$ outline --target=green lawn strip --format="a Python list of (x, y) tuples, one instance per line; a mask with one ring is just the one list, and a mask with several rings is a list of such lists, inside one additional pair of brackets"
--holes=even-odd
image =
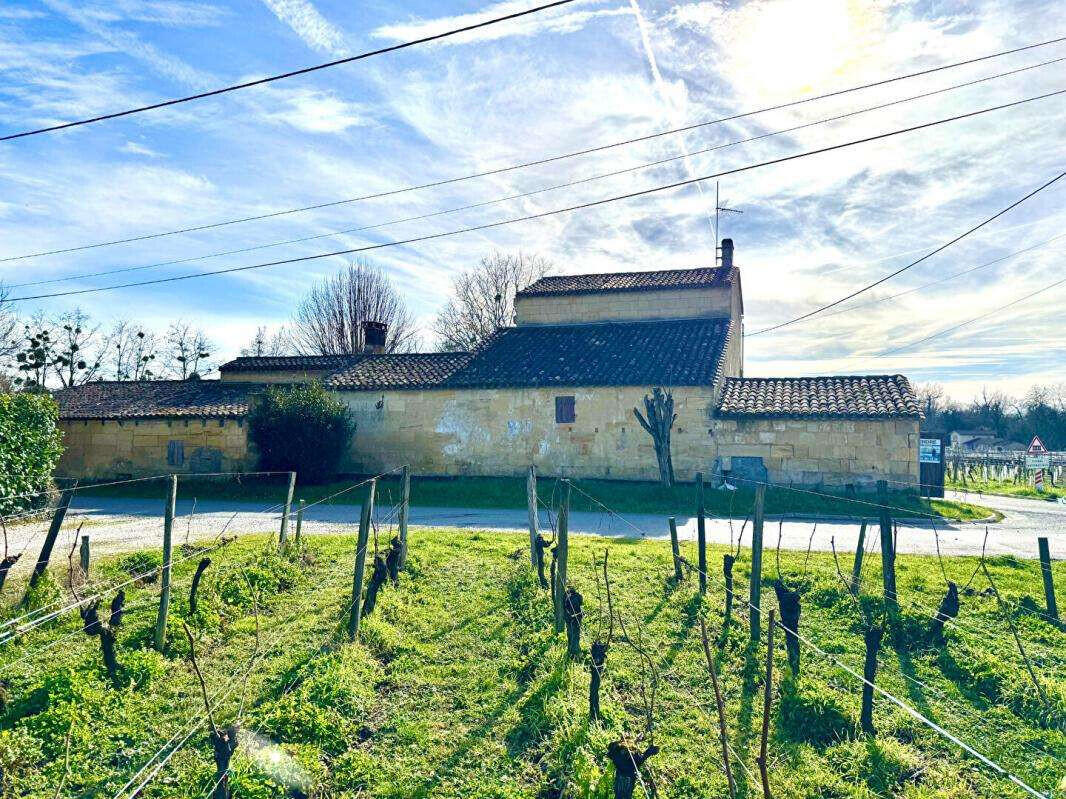
[[(582, 479), (574, 481), (571, 509), (582, 511), (603, 511), (602, 503), (621, 513), (661, 513), (665, 515), (688, 515), (695, 511), (695, 488), (693, 483), (680, 483), (670, 488), (651, 482)], [(527, 508), (526, 480), (518, 477), (465, 477), (443, 478), (416, 477), (412, 478), (411, 502), (419, 507)], [(864, 491), (851, 500), (835, 489), (794, 489), (772, 486), (766, 492), (766, 514), (872, 516), (878, 513), (876, 494)], [(271, 504), (283, 502), (287, 483), (279, 478), (242, 477), (239, 482), (233, 478), (180, 478), (179, 497), (203, 500), (238, 500)], [(922, 498), (911, 492), (893, 491), (886, 498), (896, 517), (935, 515), (957, 521), (1003, 518), (991, 509), (964, 502)], [(739, 484), (737, 490), (706, 490), (706, 508), (709, 515), (743, 517), (753, 505), (754, 486)], [(87, 487), (80, 492), (87, 497), (99, 496), (152, 498), (161, 497), (161, 487), (152, 481), (111, 486)], [(324, 485), (297, 486), (296, 497), (311, 503), (340, 492), (363, 478), (354, 477)], [(543, 476), (538, 482), (538, 497), (552, 508), (558, 501), (558, 480)], [(391, 475), (378, 481), (378, 495), (395, 501), (399, 494), (399, 477)], [(328, 502), (338, 504), (360, 504), (366, 492), (365, 487), (345, 492)]]
[[(412, 530), (410, 568), (398, 589), (386, 587), (356, 646), (336, 635), (350, 594), (351, 537), (316, 536), (308, 542), (313, 555), (296, 587), (265, 598), (261, 614), (264, 640), (282, 625), (283, 638), (249, 678), (244, 738), (234, 762), (234, 787), (239, 796), (286, 797), (286, 785), (329, 797), (551, 797), (565, 787), (569, 796), (608, 798), (613, 772), (604, 754), (609, 741), (642, 734), (644, 669), (616, 623), (602, 695), (603, 724), (587, 724), (588, 663), (566, 661), (563, 639), (551, 633), (550, 599), (529, 576), (523, 535), (416, 529)], [(988, 564), (1056, 710), (1045, 720), (1005, 620), (980, 573), (962, 596), (962, 611), (942, 654), (922, 641), (928, 615), (907, 605), (910, 597), (933, 609), (946, 586), (937, 558), (900, 555), (897, 580), (905, 606), (899, 634), (884, 639), (878, 683), (1043, 791), (1055, 789), (1066, 753), (1066, 735), (1052, 727), (1066, 706), (1064, 634), (1024, 607), (1032, 600), (1043, 606), (1037, 563), (998, 556)], [(775, 708), (770, 747), (774, 796), (937, 799), (1025, 795), (885, 700), (876, 705), (877, 740), (855, 734), (861, 684), (836, 665), (804, 646), (801, 678), (791, 679), (778, 630)], [(662, 797), (725, 796), (712, 694), (699, 641), (698, 613), (707, 613), (712, 633), (720, 629), (723, 603), (720, 574), (723, 547), (709, 548), (709, 595), (700, 603), (694, 577), (672, 587), (668, 545), (658, 542), (582, 537), (571, 539), (570, 579), (585, 596), (585, 646), (606, 627), (593, 559), (609, 549), (612, 596), (627, 630), (653, 654), (660, 676), (655, 712), (655, 741), (663, 750), (647, 764)], [(74, 674), (87, 723), (78, 726), (67, 796), (109, 796), (199, 705), (194, 680), (183, 657), (163, 659), (120, 640), (120, 662), (160, 661), (148, 680), (115, 692), (101, 676), (97, 640), (79, 636), (80, 643), (10, 679), (7, 690), (16, 703), (25, 688), (44, 684), (62, 696), (63, 676)], [(801, 631), (843, 663), (859, 670), (864, 645), (853, 601), (837, 578), (831, 555), (781, 552), (781, 575), (804, 591)], [(15, 750), (28, 752), (11, 795), (52, 796), (62, 768), (67, 702), (53, 698), (40, 714), (0, 716), (0, 763)], [(748, 649), (746, 605), (738, 601), (729, 640), (719, 657), (732, 746), (753, 773), (758, 740), (764, 648)], [(227, 567), (256, 550), (257, 540), (241, 540), (217, 553), (217, 579), (201, 587), (208, 606), (202, 660), (210, 688), (222, 685), (254, 646), (254, 623), (248, 606), (227, 626), (213, 629), (210, 612), (237, 583), (221, 579)], [(202, 729), (152, 783), (145, 796), (197, 795), (206, 789), (213, 770), (210, 748)], [(947, 577), (965, 586), (977, 560), (945, 557)], [(880, 579), (880, 558), (870, 555), (864, 568), (864, 591), (874, 596)], [(745, 550), (735, 568), (737, 594), (747, 596), (750, 556)], [(764, 559), (764, 600), (773, 605), (774, 552)], [(126, 635), (151, 626), (154, 610), (131, 617)], [(27, 637), (26, 646), (75, 626), (69, 621)], [(734, 761), (743, 796), (755, 797), (759, 789)], [(1066, 594), (1066, 566), (1056, 563), (1053, 574), (1059, 591)], [(236, 697), (219, 712), (220, 722), (232, 718)], [(175, 582), (187, 592), (187, 570)], [(262, 726), (259, 744), (249, 731)]]
[(1059, 498), (1066, 497), (1066, 487), (1060, 486), (1052, 486), (1049, 481), (1045, 479), (1043, 492), (1038, 492), (1031, 480), (1024, 483), (1018, 483), (1008, 480), (988, 480), (970, 481), (963, 483), (948, 480), (945, 487), (956, 491), (978, 494), (986, 494), (1019, 497), (1048, 501), (1053, 501)]

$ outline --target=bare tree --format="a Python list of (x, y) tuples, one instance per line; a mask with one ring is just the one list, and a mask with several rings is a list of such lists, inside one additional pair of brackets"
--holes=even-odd
[(477, 266), (461, 273), (453, 279), (453, 295), (438, 313), (433, 329), (438, 339), (438, 348), (443, 351), (467, 351), (475, 349), (502, 327), (511, 326), (515, 321), (514, 301), (516, 293), (547, 274), (552, 268), (551, 262), (537, 255), (495, 253), (481, 260)]
[(183, 319), (169, 325), (165, 340), (165, 364), (171, 374), (183, 380), (193, 377), (202, 377), (213, 368), (208, 362), (213, 346), (201, 329), (195, 328)]
[(156, 362), (158, 345), (156, 335), (135, 322), (127, 320), (119, 320), (114, 323), (106, 338), (103, 357), (105, 374), (119, 381), (134, 381), (155, 379), (158, 375)]
[(51, 326), (54, 331), (53, 350), (55, 354), (53, 370), (61, 386), (68, 387), (88, 382), (94, 379), (101, 368), (103, 355), (100, 350), (101, 341), (98, 324), (92, 324), (89, 315), (80, 308), (56, 316)]
[(382, 270), (368, 261), (360, 260), (312, 287), (297, 311), (292, 324), (293, 344), (301, 353), (330, 355), (359, 353), (364, 349), (362, 325), (364, 321), (382, 322), (388, 326), (386, 350), (390, 352), (411, 351), (417, 344), (415, 321), (406, 304)]
[(279, 329), (271, 335), (266, 326), (259, 326), (249, 344), (241, 349), (239, 355), (247, 357), (279, 356), (289, 353), (290, 349), (287, 333), (284, 328)]
[(19, 345), (17, 333), (20, 322), (18, 315), (13, 305), (8, 301), (9, 291), (5, 284), (0, 283), (0, 360), (6, 363), (11, 356), (18, 351)]

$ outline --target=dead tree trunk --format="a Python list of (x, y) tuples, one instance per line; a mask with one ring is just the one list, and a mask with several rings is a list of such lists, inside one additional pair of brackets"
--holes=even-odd
[(199, 562), (192, 581), (190, 590), (189, 603), (190, 612), (194, 614), (197, 612), (198, 599), (197, 595), (199, 586), (204, 572), (211, 563), (211, 558), (204, 557)]
[(674, 481), (671, 452), (670, 435), (672, 426), (677, 417), (674, 411), (674, 401), (671, 393), (659, 387), (654, 387), (651, 395), (644, 396), (645, 416), (637, 408), (633, 408), (633, 413), (640, 424), (652, 437), (658, 464), (662, 485), (672, 486)]
[(877, 667), (877, 657), (883, 634), (883, 627), (871, 627), (867, 628), (864, 634), (866, 651), (864, 667), (864, 680), (862, 695), (860, 721), (861, 729), (867, 734), (871, 736), (876, 734), (872, 719), (873, 707), (873, 698)]
[(231, 799), (232, 795), (229, 783), (229, 770), (232, 757), (238, 746), (238, 734), (239, 728), (237, 724), (231, 724), (221, 731), (213, 730), (210, 735), (214, 758), (216, 765), (215, 785), (212, 795), (212, 799)]
[(536, 569), (540, 586), (544, 590), (550, 587), (547, 579), (545, 575), (544, 552), (549, 542), (542, 535), (538, 534), (534, 540), (535, 546)]
[(723, 572), (725, 583), (725, 606), (723, 626), (719, 645), (723, 647), (727, 639), (730, 625), (733, 603), (733, 588), (734, 584), (733, 575), (733, 569), (736, 559), (732, 554), (725, 554), (723, 557)]
[(99, 599), (95, 599), (89, 604), (78, 610), (83, 620), (83, 631), (90, 636), (99, 636), (101, 643), (102, 655), (105, 667), (111, 680), (117, 683), (119, 667), (115, 651), (116, 630), (121, 623), (125, 598), (125, 592), (120, 590), (111, 603), (108, 621), (104, 622), (99, 617)]
[(944, 639), (944, 626), (946, 622), (957, 617), (960, 608), (958, 591), (956, 583), (948, 581), (948, 590), (931, 622), (930, 632), (933, 642), (942, 643)]
[(575, 589), (568, 587), (565, 591), (564, 600), (565, 624), (568, 646), (568, 654), (575, 659), (581, 655), (581, 627), (583, 616), (583, 596)]
[(652, 745), (642, 752), (634, 749), (622, 740), (608, 744), (607, 755), (615, 767), (614, 792), (615, 799), (632, 799), (638, 781), (642, 780), (639, 770), (648, 759), (659, 752), (659, 747)]
[(362, 613), (364, 617), (369, 616), (374, 610), (379, 591), (388, 578), (388, 568), (385, 557), (381, 555), (377, 555), (374, 560), (374, 565), (372, 575), (367, 590)]
[(590, 721), (598, 721), (600, 717), (600, 705), (599, 696), (602, 679), (605, 668), (605, 663), (608, 647), (607, 643), (596, 641), (590, 647), (590, 677), (589, 700), (589, 711)]
[(792, 590), (785, 586), (780, 579), (774, 582), (774, 588), (781, 616), (781, 624), (784, 630), (787, 655), (790, 667), (794, 675), (798, 676), (800, 672), (800, 642), (798, 636), (801, 609), (799, 592)]

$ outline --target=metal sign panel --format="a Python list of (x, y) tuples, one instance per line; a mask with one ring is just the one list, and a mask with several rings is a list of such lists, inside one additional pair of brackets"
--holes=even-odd
[(919, 463), (926, 463), (939, 464), (943, 461), (941, 457), (942, 453), (941, 440), (938, 438), (920, 438), (919, 445)]
[(1025, 464), (1027, 469), (1049, 469), (1051, 465), (1051, 455), (1027, 455), (1025, 459)]
[(1038, 436), (1035, 435), (1026, 453), (1031, 456), (1039, 456), (1048, 454), (1048, 451), (1042, 441)]

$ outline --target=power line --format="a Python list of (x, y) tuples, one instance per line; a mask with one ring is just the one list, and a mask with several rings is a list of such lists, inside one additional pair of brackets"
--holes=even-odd
[(409, 222), (422, 220), (524, 198), (547, 192), (631, 173), (738, 145), (749, 143), (848, 118), (967, 87), (1065, 61), (1065, 56), (930, 91), (789, 127), (715, 145), (609, 172), (588, 176), (527, 191), (445, 209), (386, 221), (291, 239), (167, 261), (6, 285), (10, 289), (52, 284), (176, 265), (292, 244), (302, 243), (334, 236), (367, 231)]
[(697, 181), (735, 174), (846, 148), (977, 116), (1066, 93), (1066, 88), (1056, 91), (974, 111), (820, 148), (730, 169), (694, 178), (539, 213), (405, 239), (268, 262), (108, 286), (10, 298), (7, 302), (15, 302), (94, 293), (139, 286), (160, 284), (302, 262), (428, 241), (471, 232), (475, 232), (585, 209), (681, 187)]
[(808, 319), (868, 291), (939, 253), (1005, 214), (1066, 176), (1066, 172), (1062, 172), (1013, 203), (952, 239), (899, 269), (840, 298), (804, 314), (786, 321), (745, 335), (746, 338), (778, 330)]
[(651, 140), (658, 138), (800, 105), (984, 61), (1066, 41), (1066, 36), (990, 54), (975, 58), (897, 76), (801, 99), (791, 101), (628, 139), (470, 174), (353, 197), (271, 212), (108, 241), (0, 258), (0, 263), (79, 251), (147, 240), (271, 218), (427, 189), (537, 166)]
[(883, 357), (903, 351), (916, 345), (955, 331), (970, 324), (998, 313), (1066, 283), (1066, 277), (1045, 286), (1038, 290), (965, 321), (903, 345), (880, 353), (877, 357)]
[(469, 25), (444, 31), (436, 34), (343, 58), (270, 76), (154, 103), (121, 111), (35, 129), (0, 136), (0, 141), (7, 141), (113, 119), (202, 99), (310, 73), (439, 40), (568, 4), (575, 0), (555, 0), (555, 1)]

